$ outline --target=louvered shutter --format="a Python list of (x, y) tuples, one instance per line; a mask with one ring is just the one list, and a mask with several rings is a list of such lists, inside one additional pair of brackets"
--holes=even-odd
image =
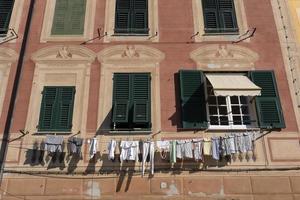
[(183, 129), (184, 128), (188, 129), (193, 128), (198, 128), (203, 129), (208, 127), (206, 109), (205, 95), (204, 84), (204, 76), (201, 71), (191, 70), (179, 70), (180, 91), (181, 109), (182, 114), (181, 117)]
[(255, 98), (257, 115), (258, 117), (258, 121), (261, 128), (285, 128), (285, 124), (281, 106), (280, 99), (278, 94), (276, 81), (274, 72), (272, 71), (251, 71), (250, 74), (251, 80), (257, 85), (262, 88), (262, 95)]
[(70, 0), (73, 2), (71, 3), (70, 20), (68, 34), (73, 35), (78, 35), (83, 34), (84, 30), (85, 15), (86, 5), (86, 0)]
[(60, 131), (70, 131), (72, 127), (73, 109), (74, 105), (74, 101), (75, 87), (60, 87), (59, 90), (57, 110), (57, 115), (55, 127), (55, 130)]
[(42, 100), (40, 113), (38, 130), (41, 131), (48, 131), (52, 129), (55, 125), (55, 118), (57, 114), (56, 112), (56, 108), (55, 107), (58, 95), (58, 88), (54, 87), (44, 87), (44, 89), (42, 93), (43, 95)]
[(132, 32), (137, 33), (144, 34), (148, 33), (148, 1), (146, 0), (133, 0), (133, 11), (132, 16), (133, 14), (132, 21)]
[(113, 78), (114, 82), (113, 87), (114, 87), (113, 92), (113, 111), (112, 122), (115, 123), (128, 123), (129, 110), (130, 93), (130, 75), (126, 73), (115, 73)]
[(235, 9), (233, 0), (218, 0), (219, 2), (219, 15), (221, 32), (234, 32), (238, 31), (236, 17), (235, 13)]
[(219, 26), (218, 17), (218, 11), (217, 0), (202, 0), (203, 10), (205, 26), (205, 32), (209, 33), (213, 33), (218, 31)]
[(0, 0), (0, 34), (6, 34), (8, 30), (11, 16), (13, 8), (14, 2), (14, 0)]
[(131, 0), (118, 0), (116, 1), (116, 5), (115, 24), (115, 32), (118, 33), (128, 33), (130, 32), (131, 24), (131, 20), (130, 22), (131, 16)]
[(140, 73), (135, 74), (132, 74), (132, 85), (133, 93), (132, 91), (133, 107), (133, 123), (143, 123), (150, 124), (151, 118), (151, 112), (150, 105), (151, 105), (150, 101), (151, 97), (150, 92), (150, 74), (146, 73)]
[(56, 0), (55, 10), (52, 28), (52, 35), (78, 35), (83, 34), (84, 30), (85, 11), (86, 9), (86, 0)]

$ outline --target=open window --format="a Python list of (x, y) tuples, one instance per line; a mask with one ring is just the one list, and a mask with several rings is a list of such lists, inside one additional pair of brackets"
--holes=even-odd
[(265, 128), (285, 128), (285, 125), (275, 79), (273, 71), (252, 71), (248, 73), (205, 73), (201, 71), (193, 70), (181, 70), (179, 73), (180, 81), (182, 120), (182, 126), (186, 129), (244, 129), (256, 127)]

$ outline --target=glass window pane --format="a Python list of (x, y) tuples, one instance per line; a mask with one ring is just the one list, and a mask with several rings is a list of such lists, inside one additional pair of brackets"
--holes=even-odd
[(244, 114), (249, 114), (249, 111), (248, 106), (241, 106), (242, 112)]
[(224, 97), (217, 97), (218, 99), (218, 105), (226, 105), (226, 98)]
[(219, 121), (217, 116), (210, 116), (210, 124), (213, 125), (219, 125)]
[(233, 124), (236, 125), (241, 125), (242, 124), (241, 117), (242, 116), (233, 116)]
[(216, 115), (217, 113), (217, 107), (215, 106), (209, 106), (209, 114), (212, 115)]
[(227, 115), (228, 114), (227, 109), (227, 107), (225, 106), (220, 106), (219, 109), (219, 114), (222, 115)]
[(232, 106), (232, 113), (235, 114), (240, 114), (240, 107), (238, 106)]
[(239, 104), (238, 99), (238, 97), (236, 96), (232, 96), (230, 97), (231, 103), (232, 104)]
[(241, 105), (242, 104), (248, 104), (248, 97), (242, 96), (240, 96)]
[(243, 124), (248, 125), (252, 124), (251, 123), (251, 119), (250, 116), (243, 116)]
[(229, 125), (229, 121), (227, 116), (221, 116), (220, 119), (220, 124), (223, 125)]

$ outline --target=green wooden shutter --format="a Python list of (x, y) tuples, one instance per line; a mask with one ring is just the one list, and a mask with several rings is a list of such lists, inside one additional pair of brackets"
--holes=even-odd
[(276, 81), (274, 72), (272, 71), (251, 71), (250, 74), (251, 80), (257, 85), (262, 88), (262, 95), (255, 98), (257, 115), (258, 117), (258, 121), (261, 128), (285, 128), (285, 124), (281, 106), (280, 99), (278, 93)]
[(150, 74), (148, 73), (139, 73), (135, 74), (132, 74), (132, 85), (133, 93), (132, 91), (133, 109), (133, 123), (141, 123), (150, 124), (151, 120), (151, 108), (150, 110), (151, 102), (150, 98), (151, 100), (150, 87), (151, 89), (150, 82)]
[(57, 110), (57, 115), (55, 127), (55, 130), (60, 131), (67, 131), (71, 130), (72, 126), (73, 110), (74, 105), (74, 101), (75, 87), (60, 87), (59, 90)]
[(133, 0), (133, 11), (132, 16), (133, 14), (132, 21), (132, 32), (134, 33), (147, 34), (148, 32), (148, 1), (146, 0)]
[(205, 93), (204, 82), (204, 76), (201, 71), (191, 70), (179, 70), (180, 92), (181, 107), (182, 115), (182, 124), (183, 128), (208, 128), (206, 109)]
[(79, 35), (83, 34), (84, 30), (85, 11), (86, 9), (86, 0), (56, 0), (55, 10), (52, 28), (52, 35)]
[(236, 20), (235, 9), (233, 0), (218, 0), (219, 2), (219, 10), (220, 28), (222, 29), (221, 32), (237, 32), (238, 30), (237, 22)]
[(56, 107), (55, 107), (58, 95), (58, 88), (54, 87), (44, 87), (44, 89), (42, 93), (43, 95), (42, 100), (40, 113), (38, 130), (40, 131), (44, 131), (51, 130), (55, 125), (55, 118), (57, 113), (56, 112)]
[(113, 87), (113, 111), (112, 122), (115, 123), (128, 123), (129, 118), (130, 101), (130, 75), (126, 73), (115, 73), (113, 78), (114, 82)]
[(11, 16), (14, 4), (14, 0), (0, 0), (0, 34), (6, 34), (8, 30)]
[(118, 0), (116, 1), (115, 26), (115, 32), (118, 33), (128, 33), (130, 32), (131, 24), (131, 20), (130, 22), (131, 16), (131, 0)]
[(202, 0), (203, 12), (204, 16), (205, 32), (208, 33), (213, 33), (217, 32), (219, 27), (218, 16), (218, 11), (217, 0)]

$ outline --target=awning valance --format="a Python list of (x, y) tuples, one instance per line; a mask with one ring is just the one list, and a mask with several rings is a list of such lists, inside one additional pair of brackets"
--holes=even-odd
[(250, 80), (246, 76), (239, 74), (206, 74), (206, 76), (211, 84), (213, 88), (214, 94), (216, 96), (260, 96), (261, 94), (261, 88), (256, 85)]

